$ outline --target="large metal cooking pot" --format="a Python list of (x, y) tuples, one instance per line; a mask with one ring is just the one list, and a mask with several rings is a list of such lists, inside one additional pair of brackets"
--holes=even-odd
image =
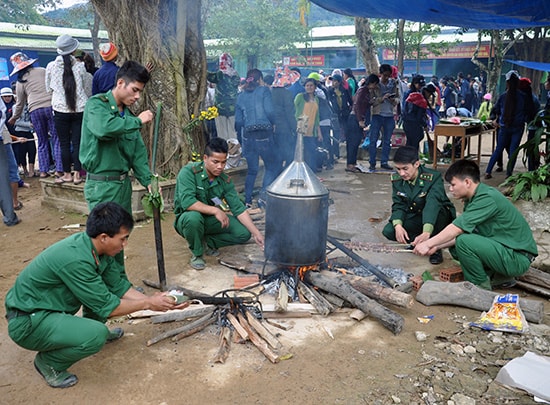
[(316, 264), (325, 260), (326, 241), (328, 224), (329, 193), (327, 189), (303, 160), (303, 145), (302, 136), (298, 134), (295, 159), (267, 189), (266, 223), (265, 232), (265, 247), (264, 251), (266, 260), (282, 265), (291, 266), (300, 266)]

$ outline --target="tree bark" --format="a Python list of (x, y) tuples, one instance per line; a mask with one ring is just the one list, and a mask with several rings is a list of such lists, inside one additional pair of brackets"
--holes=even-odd
[(412, 296), (403, 292), (388, 288), (386, 288), (377, 283), (369, 281), (362, 277), (347, 275), (346, 277), (348, 278), (352, 287), (371, 298), (376, 299), (391, 304), (406, 308), (411, 308), (413, 304), (414, 300)]
[[(469, 282), (462, 282), (456, 283), (427, 280), (418, 291), (416, 297), (417, 301), (427, 306), (434, 305), (454, 305), (483, 311), (487, 311), (491, 308), (494, 298), (498, 293), (479, 288)], [(520, 298), (519, 305), (528, 321), (536, 323), (541, 323), (544, 316), (544, 306), (542, 302)]]
[[(160, 124), (157, 164), (157, 172), (162, 175), (173, 177), (189, 159), (193, 151), (202, 151), (204, 142), (200, 126), (188, 137), (184, 135), (182, 127), (190, 120), (191, 113), (197, 116), (200, 112), (200, 104), (206, 92), (206, 56), (202, 38), (201, 21), (201, 0), (178, 1), (174, 0), (135, 0), (130, 2), (123, 0), (90, 0), (108, 30), (109, 36), (119, 49), (119, 63), (128, 60), (135, 60), (144, 65), (152, 63), (151, 79), (135, 108), (136, 113), (148, 109), (155, 111), (157, 103), (161, 102), (163, 107), (162, 120)], [(146, 145), (151, 145), (149, 132), (144, 128), (142, 135)]]
[(342, 276), (336, 278), (328, 277), (317, 272), (312, 271), (308, 271), (305, 276), (305, 280), (309, 283), (315, 286), (347, 300), (353, 305), (369, 315), (379, 320), (384, 326), (395, 334), (399, 334), (404, 326), (404, 320), (402, 316), (381, 305), (353, 288)]
[(355, 17), (355, 30), (358, 43), (358, 48), (360, 49), (365, 66), (366, 73), (378, 73), (379, 67), (379, 62), (377, 52), (377, 48), (373, 38), (369, 18)]

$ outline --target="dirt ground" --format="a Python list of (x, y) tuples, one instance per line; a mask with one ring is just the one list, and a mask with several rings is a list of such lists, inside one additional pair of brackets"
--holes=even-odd
[[(120, 341), (105, 346), (101, 352), (74, 365), (70, 370), (79, 377), (79, 384), (69, 389), (50, 389), (33, 368), (34, 353), (16, 346), (7, 335), (7, 324), (4, 318), (0, 321), (0, 402), (7, 404), (37, 403), (44, 404), (206, 404), (210, 403), (269, 404), (313, 403), (334, 404), (433, 404), (437, 403), (522, 404), (535, 403), (526, 393), (510, 390), (492, 382), (501, 366), (511, 358), (523, 355), (527, 349), (548, 348), (548, 325), (539, 325), (538, 334), (520, 338), (497, 335), (463, 326), (479, 316), (479, 311), (449, 306), (426, 307), (416, 301), (411, 309), (391, 308), (405, 317), (405, 328), (397, 337), (373, 319), (352, 320), (347, 312), (280, 321), (293, 328), (284, 331), (272, 328), (293, 358), (272, 365), (252, 344), (233, 344), (225, 365), (211, 362), (218, 345), (217, 326), (212, 327), (178, 342), (168, 339), (150, 347), (145, 346), (146, 340), (176, 326), (169, 324), (154, 325), (147, 321), (133, 323), (126, 319), (116, 320), (127, 332)], [(387, 175), (345, 173), (343, 160), (332, 170), (320, 174), (330, 191), (329, 233), (365, 242), (384, 242), (380, 232), (388, 217), (391, 203), (391, 186)], [(24, 205), (20, 213), (23, 223), (13, 228), (0, 227), (1, 248), (0, 294), (3, 298), (21, 269), (43, 249), (75, 231), (60, 228), (65, 225), (85, 222), (85, 217), (42, 207), (39, 180), (30, 178), (31, 188), (21, 190), (20, 198)], [(210, 293), (232, 287), (235, 271), (219, 265), (215, 258), (208, 258), (206, 270), (198, 272), (188, 266), (189, 253), (184, 240), (172, 228), (173, 216), (170, 212), (162, 225), (168, 283)], [(132, 234), (126, 251), (128, 275), (132, 281), (150, 294), (154, 290), (142, 284), (141, 279), (157, 280), (153, 223), (140, 221)], [(445, 251), (445, 262), (439, 266), (431, 266), (427, 260), (407, 253), (392, 254), (361, 252), (371, 263), (401, 268), (408, 273), (421, 274), (428, 269), (436, 277), (438, 270), (452, 264), (449, 254)], [(478, 353), (465, 355), (449, 349), (453, 342), (478, 347)], [(261, 254), (254, 244), (249, 244), (236, 250), (244, 257)], [(416, 317), (434, 315), (433, 321), (422, 325)], [(414, 335), (417, 330), (429, 335), (426, 341), (418, 341)], [(235, 249), (222, 249), (222, 255), (235, 255)], [(547, 324), (549, 307), (546, 300), (545, 308)]]

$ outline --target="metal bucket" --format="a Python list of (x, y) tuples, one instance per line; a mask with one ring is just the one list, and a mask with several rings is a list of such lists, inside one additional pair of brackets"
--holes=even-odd
[(282, 265), (291, 266), (300, 266), (316, 264), (325, 260), (328, 223), (329, 192), (303, 160), (303, 143), (301, 135), (298, 135), (295, 159), (267, 189), (266, 221), (265, 234), (265, 247), (264, 252), (266, 260)]

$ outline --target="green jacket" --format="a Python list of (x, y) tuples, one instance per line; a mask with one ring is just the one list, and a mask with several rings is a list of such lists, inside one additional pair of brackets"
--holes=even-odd
[(215, 206), (216, 204), (212, 199), (217, 198), (225, 202), (234, 216), (237, 217), (247, 209), (240, 199), (233, 182), (227, 174), (223, 173), (211, 182), (210, 182), (203, 162), (192, 162), (183, 167), (178, 174), (177, 178), (174, 201), (174, 211), (176, 219), (192, 205), (198, 201), (208, 205)]
[(106, 320), (110, 314), (120, 303), (120, 299), (131, 287), (129, 281), (121, 277), (118, 270), (110, 267), (115, 258), (105, 255), (99, 256), (96, 251), (89, 236), (85, 233), (76, 233), (50, 246), (29, 263), (18, 276), (13, 287), (9, 291), (5, 300), (6, 311), (14, 309), (26, 312), (45, 311), (63, 312), (69, 314), (76, 314), (82, 305), (102, 320)]
[[(454, 206), (447, 196), (445, 192), (443, 180), (441, 175), (438, 171), (426, 168), (425, 166), (421, 165), (414, 185), (404, 180), (396, 173), (392, 174), (392, 199), (393, 201), (390, 222), (399, 221), (403, 224), (407, 218), (418, 216), (422, 216), (422, 222), (425, 226), (424, 231), (431, 232), (439, 214), (442, 208), (450, 211), (453, 218), (456, 216), (456, 211)], [(426, 224), (432, 225), (431, 229), (426, 229)]]
[(537, 246), (528, 223), (515, 206), (499, 191), (481, 182), (477, 187), (473, 197), (465, 202), (463, 214), (454, 220), (452, 223), (466, 233), (475, 233), (493, 240), (513, 250), (527, 252), (533, 255), (538, 255)]
[(120, 114), (114, 98), (111, 91), (104, 94), (95, 95), (88, 100), (84, 112), (79, 157), (83, 167), (88, 173), (103, 175), (117, 175), (127, 173), (131, 168), (140, 184), (147, 188), (151, 181), (151, 172), (149, 166), (147, 151), (140, 132), (142, 121), (132, 113), (128, 108), (124, 108), (123, 114)]

